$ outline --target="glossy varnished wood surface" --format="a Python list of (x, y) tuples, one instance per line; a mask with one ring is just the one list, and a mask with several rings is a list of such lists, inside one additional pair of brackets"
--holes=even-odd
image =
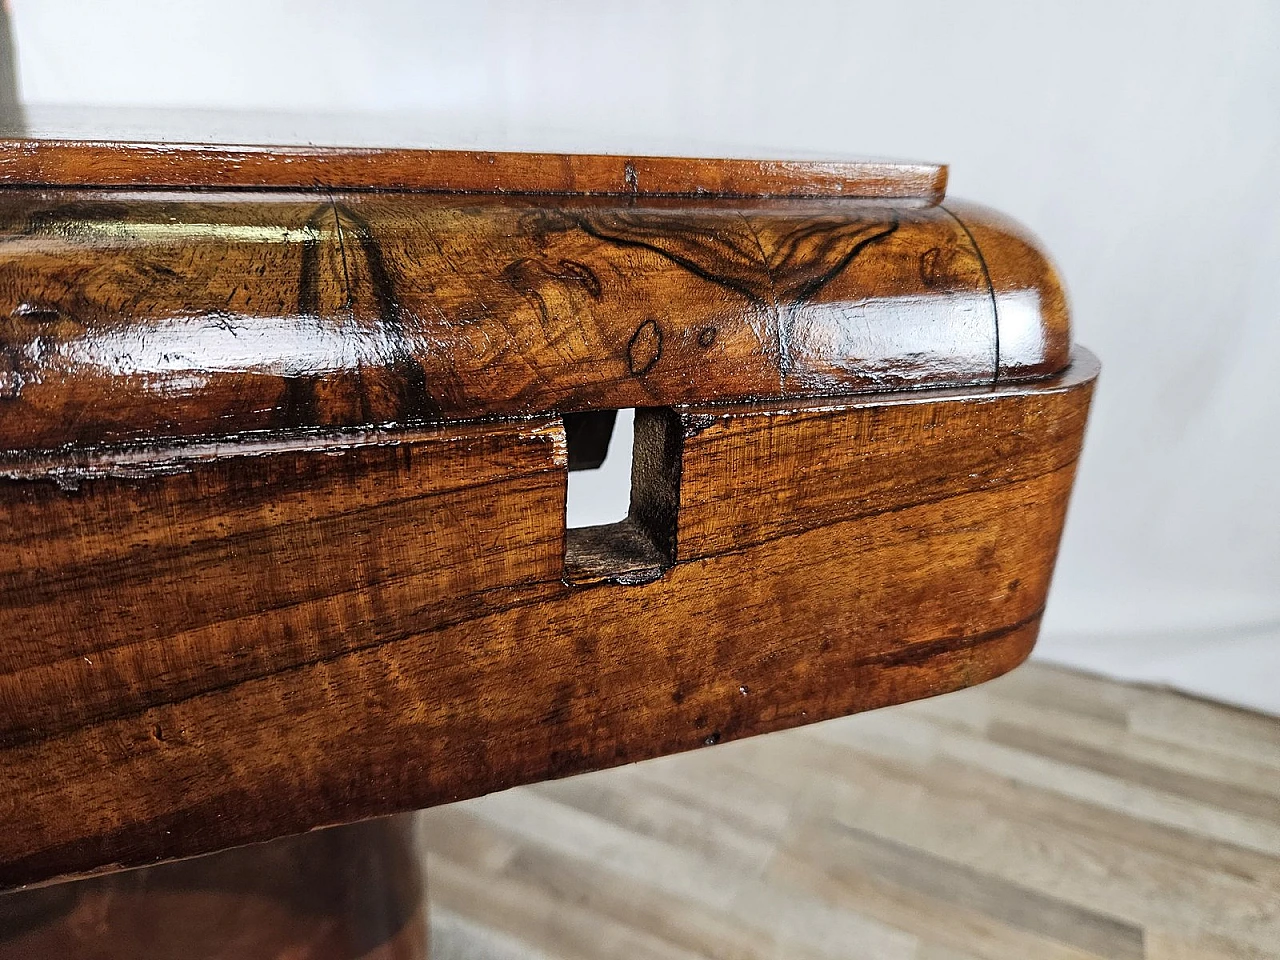
[(1033, 383), (789, 403), (686, 407), (644, 412), (632, 517), (664, 559), (651, 578), (569, 582), (564, 522), (566, 448), (560, 419), (242, 442), (17, 460), (5, 482), (0, 614), (0, 763), (11, 774), (0, 787), (0, 883), (10, 885), (195, 853), (720, 742), (968, 686), (1009, 670), (1031, 649), (1043, 609), (1097, 366), (1083, 353), (1063, 377)]
[[(906, 701), (978, 683), (1021, 662), (1039, 628), (1097, 364), (1073, 349), (1062, 287), (1043, 252), (1021, 228), (981, 208), (942, 203), (941, 167), (494, 154), (36, 138), (0, 143), (0, 761), (0, 888), (196, 855)], [(618, 525), (565, 530), (566, 468), (600, 458), (607, 417), (637, 408), (631, 511)]]
[(704, 751), (438, 808), (420, 815), (420, 828), (430, 879), (433, 960), (688, 960), (730, 957), (755, 960), (1273, 960), (1280, 944), (1280, 721), (1157, 689), (1134, 687), (1033, 662), (989, 684), (947, 696)]
[(271, 147), (0, 139), (0, 185), (119, 187), (303, 188), (461, 193), (609, 194), (627, 196), (676, 196), (709, 194), (732, 197), (822, 197), (940, 199), (946, 190), (945, 166), (873, 161), (824, 162), (796, 160), (702, 160), (691, 158), (334, 147)]
[(757, 399), (801, 398), (920, 387), (991, 383), (1055, 374), (1069, 362), (1071, 339), (1062, 290), (1051, 265), (1020, 228), (976, 207), (843, 200), (805, 201), (644, 200), (281, 194), (218, 194), (0, 190), (0, 451), (26, 451), (323, 427), (352, 427)]
[(947, 170), (945, 165), (872, 159), (714, 158), (511, 152), (477, 149), (443, 149), (422, 139), (420, 122), (394, 117), (222, 113), (218, 112), (34, 107), (15, 114), (0, 131), (0, 185), (94, 187), (274, 188), (462, 193), (600, 194), (628, 196), (844, 197), (940, 201), (945, 193)]

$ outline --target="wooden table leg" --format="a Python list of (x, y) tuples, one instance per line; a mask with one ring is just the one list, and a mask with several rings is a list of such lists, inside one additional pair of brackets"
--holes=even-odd
[(427, 953), (424, 883), (413, 841), (413, 819), (410, 815), (343, 826), (198, 858), (0, 896), (0, 960), (47, 960), (52, 957), (91, 960), (338, 960), (425, 960)]

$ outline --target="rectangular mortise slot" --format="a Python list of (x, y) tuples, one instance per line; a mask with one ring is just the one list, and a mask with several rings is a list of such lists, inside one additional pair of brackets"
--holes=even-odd
[[(680, 416), (669, 408), (638, 408), (634, 413), (629, 492), (625, 484), (626, 471), (605, 456), (615, 410), (569, 415), (565, 418), (570, 470), (604, 468), (598, 484), (571, 483), (566, 512), (570, 518), (615, 506), (615, 515), (625, 513), (621, 520), (588, 526), (567, 526), (565, 541), (565, 581), (573, 585), (646, 583), (656, 579), (674, 564), (676, 556), (676, 531), (683, 438)], [(625, 433), (626, 418), (619, 418), (620, 434)], [(614, 441), (614, 458), (622, 453)]]

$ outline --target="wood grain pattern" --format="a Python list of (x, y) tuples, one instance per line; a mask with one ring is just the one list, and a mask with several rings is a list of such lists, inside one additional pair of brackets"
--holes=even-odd
[(459, 193), (516, 193), (635, 196), (834, 197), (940, 200), (946, 191), (945, 166), (864, 160), (839, 162), (554, 154), (376, 148), (205, 145), (35, 140), (0, 138), (0, 184), (90, 187), (306, 188)]
[[(1073, 355), (1065, 298), (1049, 260), (1021, 228), (977, 207), (941, 205), (946, 169), (930, 165), (634, 158), (43, 138), (0, 141), (0, 769), (0, 889), (187, 857), (902, 702), (982, 682), (1025, 658), (1039, 628), (1097, 367), (1087, 352)], [(611, 410), (637, 408), (631, 510), (620, 524), (566, 531), (566, 469), (599, 461)]]
[(982, 255), (997, 320), (998, 379), (1020, 378), (1050, 374), (1060, 369), (1060, 358), (1072, 348), (1065, 292), (1052, 264), (1034, 239), (1023, 227), (1004, 215), (976, 205), (960, 202), (947, 205), (949, 210)]
[[(177, 450), (144, 464), (101, 462), (83, 467), (44, 465), (53, 479), (9, 480), (0, 499), (4, 651), (0, 698), (0, 743), (18, 744), (111, 716), (324, 659), (408, 632), (431, 630), (485, 609), (496, 589), (518, 590), (560, 579), (563, 562), (565, 459), (563, 432), (556, 422), (539, 420), (521, 426), (351, 437), (326, 443), (310, 437), (243, 449)], [(162, 724), (152, 731), (158, 745), (167, 741)]]
[(185, 861), (0, 896), (0, 960), (45, 960), (49, 958), (92, 958), (96, 960), (404, 960), (426, 960), (427, 936), (422, 872), (414, 842), (412, 818), (402, 817), (344, 826)]
[(397, 124), (392, 116), (377, 122), (368, 116), (255, 114), (225, 112), (29, 107), (0, 132), (0, 186), (269, 188), (465, 193), (609, 194), (627, 196), (849, 197), (942, 200), (948, 168), (938, 164), (870, 159), (704, 158), (440, 149), (421, 140), (421, 123)]
[(972, 690), (731, 745), (436, 808), (419, 816), (431, 883), (432, 956), (436, 959), (682, 960), (731, 956), (743, 960), (1029, 960), (1272, 960), (1280, 943), (1280, 720), (1182, 696), (1169, 690), (1131, 686), (1034, 662)]
[(1010, 669), (1031, 649), (1042, 612), (1097, 365), (1083, 353), (1063, 376), (1035, 383), (847, 398), (844, 402), (694, 406), (647, 412), (632, 517), (672, 563), (652, 581), (575, 586), (565, 581), (564, 440), (559, 418), (325, 438), (306, 433), (244, 448), (237, 444), (15, 458), (1, 499), (12, 538), (0, 611), (4, 783), (0, 785), (0, 882), (9, 887), (119, 865), (148, 863), (668, 753), (969, 686)]
[(1019, 230), (982, 211), (908, 202), (644, 200), (343, 195), (0, 191), (0, 452), (326, 427), (354, 427), (741, 400), (801, 398), (930, 386), (987, 384), (1058, 373), (1069, 363), (1070, 331), (1060, 286), (1050, 264)]

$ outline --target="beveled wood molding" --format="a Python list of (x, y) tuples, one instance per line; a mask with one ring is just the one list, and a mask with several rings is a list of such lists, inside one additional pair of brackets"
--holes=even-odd
[(855, 201), (688, 201), (360, 195), (41, 192), (0, 190), (0, 451), (33, 451), (267, 431), (368, 427), (757, 399), (791, 399), (918, 387), (986, 384), (1056, 374), (1068, 364), (1071, 336), (1062, 288), (1049, 261), (1021, 228), (980, 207)]

